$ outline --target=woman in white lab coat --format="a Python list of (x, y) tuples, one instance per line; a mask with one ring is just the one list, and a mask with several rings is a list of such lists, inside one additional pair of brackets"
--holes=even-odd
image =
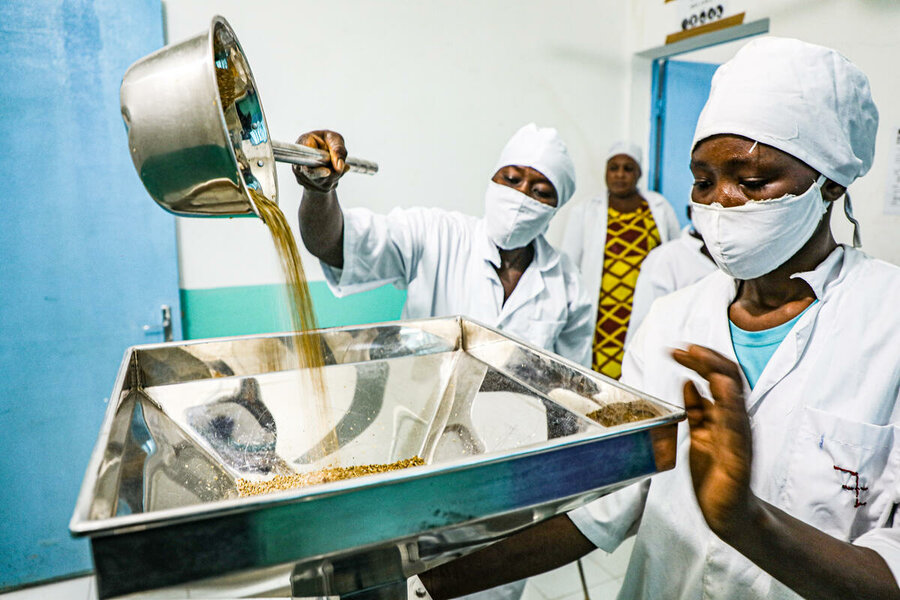
[(630, 342), (655, 300), (696, 282), (716, 270), (716, 266), (705, 247), (702, 238), (691, 223), (683, 228), (680, 236), (652, 250), (642, 264), (635, 288), (631, 314), (626, 339), (626, 346)]
[(610, 148), (605, 167), (606, 192), (572, 208), (561, 247), (580, 269), (584, 286), (591, 300), (594, 319), (591, 363), (594, 370), (614, 378), (619, 378), (634, 289), (642, 261), (653, 248), (678, 236), (679, 226), (675, 213), (668, 201), (658, 193), (637, 188), (641, 173), (641, 152), (639, 146), (619, 141)]
[[(900, 598), (900, 404), (900, 269), (835, 242), (829, 226), (833, 206), (853, 181), (867, 172), (873, 162), (878, 117), (864, 73), (835, 51), (796, 40), (765, 38), (750, 43), (718, 70), (696, 130), (691, 166), (695, 179), (692, 195), (693, 219), (720, 271), (655, 302), (627, 351), (621, 381), (667, 401), (684, 402), (689, 422), (680, 426), (676, 467), (501, 543), (421, 576), (436, 600), (467, 591), (461, 573), (490, 586), (500, 564), (517, 565), (504, 575), (516, 578), (556, 566), (596, 547), (610, 551), (636, 530), (636, 541), (620, 598), (730, 599), (783, 598)], [(852, 219), (846, 194), (844, 211)]]
[(592, 321), (589, 303), (580, 286), (576, 267), (546, 241), (543, 234), (555, 212), (568, 201), (575, 189), (574, 165), (555, 129), (525, 125), (507, 143), (494, 170), (485, 195), (485, 216), (481, 218), (436, 208), (395, 209), (383, 216), (364, 208), (341, 209), (334, 189), (345, 168), (346, 151), (342, 136), (333, 132), (315, 132), (301, 136), (298, 143), (331, 151), (333, 168), (310, 169), (294, 167), (298, 182), (305, 187), (299, 211), (300, 232), (307, 249), (321, 261), (328, 285), (338, 297), (390, 283), (408, 292), (402, 318), (419, 318), (460, 314), (492, 326), (584, 365), (588, 361)]

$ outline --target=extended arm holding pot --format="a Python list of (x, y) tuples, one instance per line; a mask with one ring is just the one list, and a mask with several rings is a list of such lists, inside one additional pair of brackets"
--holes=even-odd
[(298, 145), (327, 151), (331, 158), (331, 166), (309, 167), (294, 165), (293, 171), (298, 182), (304, 189), (299, 211), (300, 234), (304, 244), (312, 254), (332, 267), (343, 268), (343, 216), (335, 190), (339, 180), (349, 169), (345, 161), (347, 153), (342, 136), (336, 132), (321, 130), (302, 134), (297, 141)]

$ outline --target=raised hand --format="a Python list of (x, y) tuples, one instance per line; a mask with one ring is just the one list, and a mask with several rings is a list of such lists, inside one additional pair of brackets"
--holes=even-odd
[(327, 130), (319, 130), (302, 134), (297, 140), (296, 144), (328, 151), (331, 158), (331, 166), (309, 167), (293, 165), (293, 172), (299, 184), (309, 190), (324, 193), (333, 190), (337, 185), (339, 180), (349, 169), (345, 162), (347, 154), (343, 137), (338, 133)]
[(738, 366), (717, 352), (701, 346), (691, 345), (685, 350), (674, 350), (671, 355), (680, 364), (695, 371), (708, 381), (714, 402), (702, 397), (693, 383), (689, 381), (685, 383), (683, 391), (691, 438), (690, 466), (695, 494), (702, 513), (711, 530), (723, 537), (746, 524), (751, 515), (751, 506), (755, 498), (750, 489), (752, 454), (752, 437), (750, 423), (745, 406), (742, 382)]

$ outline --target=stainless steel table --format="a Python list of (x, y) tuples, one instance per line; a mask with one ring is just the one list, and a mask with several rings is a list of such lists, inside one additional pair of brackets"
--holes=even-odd
[[(407, 578), (674, 465), (676, 426), (684, 411), (470, 320), (454, 317), (321, 330), (304, 334), (318, 337), (326, 354), (327, 416), (337, 443), (323, 449), (309, 378), (297, 368), (290, 334), (253, 336), (139, 346), (127, 349), (69, 527), (74, 535), (89, 536), (101, 598), (122, 597), (145, 590), (285, 570), (295, 596), (334, 595), (349, 598), (405, 598)], [(237, 482), (337, 465), (388, 463), (416, 455), (426, 460), (424, 466), (252, 497), (239, 497)], [(612, 404), (643, 410), (643, 420), (604, 427), (584, 415)]]

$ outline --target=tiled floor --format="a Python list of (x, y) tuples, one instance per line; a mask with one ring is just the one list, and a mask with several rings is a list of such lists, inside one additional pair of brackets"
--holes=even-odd
[[(609, 554), (601, 550), (597, 550), (582, 559), (590, 600), (601, 600), (614, 599), (621, 586), (633, 544), (633, 538), (625, 541), (615, 553)], [(584, 600), (585, 596), (576, 564), (572, 563), (553, 571), (531, 578), (526, 586), (522, 600)]]
[(81, 577), (50, 584), (31, 587), (8, 593), (0, 594), (0, 600), (93, 600), (97, 598), (93, 588), (94, 581), (93, 577)]
[[(606, 600), (614, 598), (621, 586), (632, 548), (633, 538), (626, 541), (615, 553), (611, 554), (598, 550), (582, 559), (590, 600)], [(530, 579), (525, 588), (522, 600), (586, 600), (576, 564), (572, 564)], [(0, 595), (0, 600), (97, 600), (93, 577), (82, 577), (52, 584), (32, 587)], [(212, 595), (203, 589), (192, 589), (179, 594), (177, 598), (201, 598), (224, 597), (218, 594)]]

